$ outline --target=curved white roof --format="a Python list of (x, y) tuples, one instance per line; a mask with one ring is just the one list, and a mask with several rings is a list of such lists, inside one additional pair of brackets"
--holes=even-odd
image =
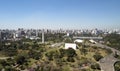
[(78, 39), (77, 38), (74, 42), (82, 43), (83, 41), (84, 40)]

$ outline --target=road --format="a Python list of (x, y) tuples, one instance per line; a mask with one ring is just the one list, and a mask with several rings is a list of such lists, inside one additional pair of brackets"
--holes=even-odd
[(100, 47), (103, 48), (110, 49), (114, 52), (113, 53), (101, 59), (99, 62), (101, 69), (101, 71), (115, 71), (114, 68), (114, 63), (118, 61), (120, 61), (120, 60), (116, 59), (114, 56), (114, 55), (116, 51), (118, 55), (120, 55), (120, 51), (117, 50), (108, 46), (98, 43), (94, 44), (87, 44), (87, 45)]

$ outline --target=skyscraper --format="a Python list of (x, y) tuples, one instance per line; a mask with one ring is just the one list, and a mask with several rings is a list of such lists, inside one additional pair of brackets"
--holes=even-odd
[(38, 38), (38, 30), (36, 30), (36, 35)]
[(0, 32), (0, 41), (1, 39), (1, 30)]
[(42, 32), (42, 43), (44, 43), (44, 29)]

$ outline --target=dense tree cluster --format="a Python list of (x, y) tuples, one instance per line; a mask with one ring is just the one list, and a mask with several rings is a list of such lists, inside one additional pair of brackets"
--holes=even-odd
[(106, 43), (106, 44), (119, 50), (120, 50), (119, 46), (120, 48), (120, 34), (113, 33), (111, 34), (110, 34), (104, 37), (104, 39)]
[(94, 55), (93, 56), (96, 61), (98, 61), (102, 58), (104, 57), (100, 54), (96, 54)]
[(120, 71), (120, 61), (119, 61), (114, 64), (115, 71)]
[[(23, 38), (22, 40), (16, 41), (2, 41), (0, 44), (0, 56), (6, 57), (8, 57), (4, 59), (0, 59), (0, 71), (4, 69), (6, 71), (19, 71), (27, 69), (27, 70), (32, 71), (82, 71), (99, 70), (99, 66), (95, 64), (96, 65), (90, 65), (100, 60), (103, 56), (101, 54), (97, 54), (95, 53), (100, 51), (98, 50), (102, 50), (102, 49), (95, 47), (86, 46), (81, 44), (78, 45), (76, 45), (80, 47), (76, 50), (72, 49), (73, 48), (66, 49), (62, 48), (64, 47), (63, 44), (62, 45), (63, 47), (58, 48), (56, 47), (51, 47), (51, 43), (52, 44), (55, 42), (72, 42), (72, 39), (69, 37), (62, 37), (65, 34), (58, 34), (54, 33), (54, 34), (45, 35), (45, 40), (51, 42), (47, 43), (39, 43), (39, 40), (32, 40)], [(88, 69), (84, 69), (84, 66), (90, 67)], [(89, 53), (90, 52), (93, 54), (89, 55)], [(62, 39), (59, 39), (60, 38)], [(51, 41), (52, 40), (52, 43)]]
[(96, 63), (96, 64), (91, 65), (91, 68), (95, 70), (101, 70), (100, 67), (100, 65)]
[[(51, 41), (52, 40), (54, 42), (59, 42), (63, 41), (63, 36), (66, 34), (62, 33), (45, 33), (45, 41)], [(41, 36), (40, 35), (40, 37), (41, 37)]]

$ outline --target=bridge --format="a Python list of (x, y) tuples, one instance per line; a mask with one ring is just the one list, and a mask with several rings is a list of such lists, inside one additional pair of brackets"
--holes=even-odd
[(104, 38), (102, 37), (79, 37), (75, 36), (72, 38), (77, 39), (91, 39), (98, 40), (102, 40)]

